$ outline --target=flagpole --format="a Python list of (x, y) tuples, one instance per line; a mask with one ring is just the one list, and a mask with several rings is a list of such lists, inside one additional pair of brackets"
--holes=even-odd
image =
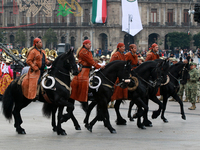
[(128, 22), (128, 30), (129, 38), (129, 42), (128, 42), (130, 46), (130, 22), (132, 22), (132, 15), (130, 14), (128, 14), (128, 19), (129, 17)]

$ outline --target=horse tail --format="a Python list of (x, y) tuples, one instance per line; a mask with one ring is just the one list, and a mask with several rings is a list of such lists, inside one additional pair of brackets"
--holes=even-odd
[(45, 117), (50, 118), (51, 117), (54, 106), (53, 105), (48, 103), (44, 103), (43, 106), (42, 110), (43, 114)]
[(3, 113), (6, 119), (11, 120), (12, 118), (12, 114), (14, 103), (14, 99), (12, 95), (12, 87), (13, 81), (7, 88), (5, 91), (5, 92), (2, 99), (2, 105)]

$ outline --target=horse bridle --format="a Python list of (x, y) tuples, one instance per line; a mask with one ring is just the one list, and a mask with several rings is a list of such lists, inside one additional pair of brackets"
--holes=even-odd
[[(149, 82), (144, 79), (137, 73), (133, 70), (137, 76), (138, 77), (143, 81), (150, 86), (154, 88), (155, 88), (157, 84), (157, 82), (158, 80), (161, 80), (161, 77), (158, 75), (158, 72), (157, 72), (158, 66), (155, 67), (154, 69), (151, 70), (151, 73), (155, 70), (157, 72), (157, 77), (156, 80), (152, 81), (151, 80)], [(157, 64), (158, 65), (158, 64)]]

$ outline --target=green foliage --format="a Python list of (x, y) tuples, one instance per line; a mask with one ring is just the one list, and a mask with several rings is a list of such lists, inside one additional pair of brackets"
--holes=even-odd
[(193, 36), (194, 43), (194, 46), (200, 47), (200, 32), (198, 33)]
[(0, 41), (1, 43), (5, 43), (6, 39), (7, 39), (4, 35), (5, 30), (1, 29), (0, 30)]
[(22, 29), (18, 29), (17, 33), (16, 31), (15, 41), (16, 43), (21, 45), (24, 46), (25, 46), (25, 43), (27, 40), (26, 36)]
[(74, 14), (70, 11), (71, 9), (72, 8), (68, 8), (66, 11), (66, 3), (64, 7), (60, 4), (58, 5), (60, 5), (58, 10), (59, 12), (57, 15), (57, 16), (61, 15), (65, 17), (66, 16), (71, 13)]
[(57, 43), (57, 39), (58, 40), (56, 36), (56, 33), (52, 30), (54, 29), (49, 28), (46, 32), (44, 36), (42, 38), (46, 43), (46, 45), (49, 49), (50, 47), (49, 46), (53, 43)]
[(180, 32), (170, 32), (172, 33), (168, 33), (168, 38), (169, 38), (167, 43), (170, 44), (167, 46), (171, 45), (171, 48), (177, 47), (184, 48), (188, 48), (190, 47), (190, 43), (191, 39), (192, 36), (187, 34), (188, 33)]

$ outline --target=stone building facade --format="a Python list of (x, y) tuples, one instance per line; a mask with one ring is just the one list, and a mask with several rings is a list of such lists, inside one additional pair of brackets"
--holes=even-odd
[[(69, 43), (77, 49), (82, 43), (84, 39), (90, 39), (92, 42), (92, 49), (100, 48), (104, 50), (115, 49), (118, 42), (124, 42), (127, 48), (129, 43), (136, 43), (139, 50), (143, 50), (148, 49), (149, 45), (154, 42), (158, 43), (161, 50), (167, 48), (166, 39), (168, 33), (176, 31), (187, 33), (189, 29), (191, 34), (193, 35), (199, 32), (200, 25), (193, 21), (193, 15), (191, 15), (191, 21), (188, 15), (189, 4), (189, 0), (138, 0), (140, 13), (143, 26), (143, 30), (133, 37), (122, 31), (122, 27), (121, 18), (122, 14), (121, 7), (121, 0), (107, 0), (107, 20), (105, 24), (91, 24), (92, 4), (92, 0), (66, 0), (70, 4), (74, 3), (74, 12), (78, 13), (80, 6), (82, 16), (70, 14), (65, 17), (61, 16), (57, 16), (59, 7), (59, 4), (57, 0), (50, 0), (48, 4), (37, 3), (33, 0), (18, 0), (18, 2), (13, 0), (0, 0), (0, 4), (4, 5), (0, 9), (0, 26), (5, 27), (4, 36), (7, 38), (6, 43), (11, 43), (16, 47), (15, 38), (15, 34), (20, 27), (25, 33), (27, 38), (26, 47), (31, 47), (34, 37), (43, 37), (45, 33), (49, 28), (53, 29), (57, 36), (58, 42), (53, 44), (55, 45), (59, 43)], [(192, 0), (192, 8), (194, 8), (194, 4), (199, 2), (200, 0)], [(30, 8), (25, 11), (22, 6), (23, 4)], [(30, 4), (32, 2), (37, 8)], [(192, 46), (192, 40), (191, 42), (191, 48)], [(31, 9), (32, 7), (36, 9)]]

